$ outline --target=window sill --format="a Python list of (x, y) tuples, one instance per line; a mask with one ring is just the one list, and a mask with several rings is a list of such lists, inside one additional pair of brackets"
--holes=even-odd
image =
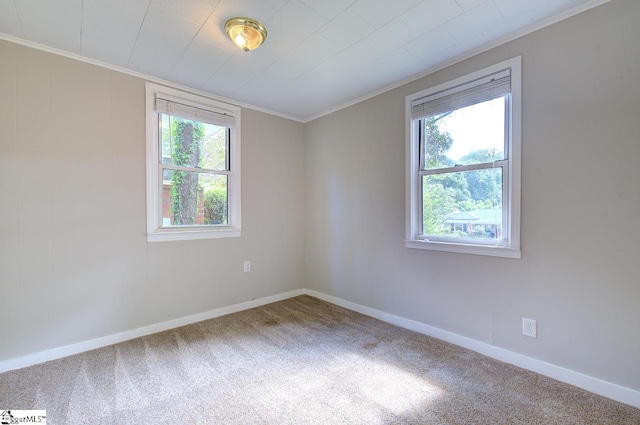
[(147, 241), (150, 242), (176, 241), (220, 238), (241, 237), (241, 229), (237, 229), (225, 228), (226, 229), (204, 230), (197, 229), (195, 230), (187, 230), (159, 231), (147, 234)]
[(430, 250), (446, 252), (450, 252), (466, 254), (479, 255), (498, 257), (520, 259), (522, 250), (508, 247), (494, 246), (485, 246), (464, 244), (443, 242), (438, 242), (419, 240), (405, 240), (405, 248)]

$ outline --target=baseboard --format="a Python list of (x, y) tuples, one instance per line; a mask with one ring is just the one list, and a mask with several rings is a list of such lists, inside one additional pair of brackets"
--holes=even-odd
[(0, 361), (0, 373), (25, 367), (49, 361), (130, 340), (136, 338), (160, 332), (210, 319), (280, 301), (304, 294), (304, 290), (295, 290), (289, 292), (253, 300), (171, 320), (86, 341), (27, 355), (9, 360)]
[(585, 390), (640, 409), (640, 391), (634, 390), (539, 360), (479, 341), (415, 321), (381, 311), (309, 289), (305, 289), (303, 293), (328, 302), (366, 315), (400, 327), (430, 336), (471, 350), (487, 356), (540, 374)]
[(371, 317), (466, 348), (496, 359), (537, 373), (634, 407), (640, 408), (640, 391), (631, 389), (520, 354), (412, 320), (378, 310), (309, 289), (302, 289), (249, 301), (143, 327), (62, 347), (44, 351), (0, 362), (0, 373), (53, 360), (167, 330), (253, 308), (305, 294)]

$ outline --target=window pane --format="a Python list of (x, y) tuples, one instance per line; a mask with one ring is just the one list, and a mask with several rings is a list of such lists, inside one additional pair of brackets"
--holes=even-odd
[(208, 173), (189, 172), (178, 170), (163, 169), (162, 203), (162, 227), (167, 227), (209, 225), (228, 225), (228, 193), (227, 176)]
[(498, 239), (502, 238), (502, 168), (491, 168), (478, 170), (447, 173), (426, 176), (422, 177), (423, 200), (423, 235), (429, 235), (468, 238), (481, 238)]
[(167, 114), (160, 114), (162, 157), (162, 163), (166, 164), (218, 170), (227, 170), (227, 133), (227, 128), (205, 123), (190, 120)]
[(468, 165), (504, 159), (505, 121), (506, 96), (498, 98), (434, 116), (428, 117), (423, 120), (424, 142), (424, 169), (434, 169), (450, 167), (457, 165)]

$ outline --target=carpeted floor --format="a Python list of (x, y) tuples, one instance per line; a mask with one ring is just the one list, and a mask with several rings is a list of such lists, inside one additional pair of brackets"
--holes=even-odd
[(640, 410), (592, 394), (522, 369), (499, 362), (468, 350), (367, 317), (308, 296), (295, 298), (11, 372), (0, 374), (0, 409), (46, 409), (48, 424), (458, 424), (640, 424)]

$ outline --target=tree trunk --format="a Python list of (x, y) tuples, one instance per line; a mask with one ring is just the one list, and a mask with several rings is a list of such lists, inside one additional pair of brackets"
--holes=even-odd
[[(181, 217), (174, 217), (175, 222), (184, 225), (196, 225), (199, 178), (198, 173), (186, 173), (184, 180), (178, 192), (181, 206), (179, 213)], [(192, 123), (186, 123), (183, 128), (179, 138), (183, 152), (189, 152), (188, 160), (179, 165), (194, 167), (198, 166), (199, 160), (199, 150), (198, 141), (194, 139), (194, 128)], [(192, 146), (195, 142), (196, 146)]]

